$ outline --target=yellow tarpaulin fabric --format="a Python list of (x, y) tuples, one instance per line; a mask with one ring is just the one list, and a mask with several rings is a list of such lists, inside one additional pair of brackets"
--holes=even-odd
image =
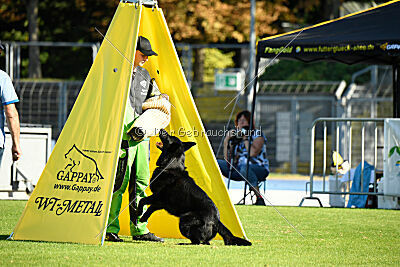
[[(102, 45), (55, 147), (34, 191), (14, 231), (13, 240), (36, 240), (70, 242), (97, 244), (102, 240), (107, 222), (121, 137), (122, 126), (132, 70), (132, 65), (138, 33), (149, 39), (154, 49), (160, 56), (152, 56), (144, 66), (156, 80), (162, 92), (168, 94), (173, 105), (171, 109), (172, 119), (167, 131), (185, 141), (194, 141), (198, 144), (186, 152), (186, 163), (189, 173), (216, 204), (221, 214), (221, 220), (236, 236), (245, 237), (244, 232), (226, 189), (214, 155), (187, 84), (165, 20), (160, 8), (145, 8), (141, 4), (120, 3)], [(182, 238), (178, 228), (178, 219), (161, 210), (151, 216), (148, 227), (153, 232), (162, 237)], [(128, 209), (120, 214), (121, 235), (130, 235)], [(151, 138), (150, 169), (154, 170), (159, 153), (155, 146), (155, 138)], [(125, 193), (122, 210), (129, 204)]]
[(132, 65), (138, 32), (141, 10), (141, 6), (121, 3), (118, 8), (99, 51), (56, 145), (34, 191), (14, 231), (13, 240), (36, 240), (70, 242), (97, 244), (102, 240), (105, 226), (107, 221), (122, 131), (122, 127), (128, 90), (132, 71)]
[[(186, 152), (186, 164), (188, 172), (198, 185), (207, 193), (217, 206), (221, 215), (221, 221), (231, 230), (234, 235), (241, 237), (245, 235), (236, 212), (232, 204), (225, 186), (214, 155), (207, 137), (199, 115), (189, 89), (164, 17), (161, 8), (143, 8), (141, 17), (139, 34), (149, 39), (158, 56), (152, 56), (144, 66), (155, 79), (162, 93), (168, 94), (173, 105), (171, 112), (172, 116), (170, 125), (166, 130), (171, 134), (177, 136), (183, 141), (193, 141), (198, 144)], [(161, 237), (174, 238), (183, 238), (179, 231), (177, 218), (170, 215), (164, 211), (157, 211), (150, 218), (148, 227), (150, 231)], [(155, 138), (151, 138), (150, 147), (150, 163), (151, 171), (155, 169), (155, 163), (160, 153), (155, 144)], [(129, 225), (128, 210), (120, 218), (122, 235), (129, 235)], [(122, 207), (127, 207), (128, 199), (125, 193)]]

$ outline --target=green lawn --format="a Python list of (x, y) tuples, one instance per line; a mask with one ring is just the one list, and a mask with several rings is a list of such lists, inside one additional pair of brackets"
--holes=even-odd
[(303, 238), (287, 224), (272, 207), (248, 206), (236, 206), (237, 210), (248, 237), (254, 244), (250, 247), (232, 247), (224, 246), (222, 241), (212, 241), (210, 246), (187, 246), (177, 245), (183, 240), (169, 239), (163, 244), (140, 242), (133, 242), (127, 236), (124, 243), (114, 243), (106, 242), (103, 247), (99, 246), (59, 243), (10, 241), (5, 240), (12, 231), (25, 205), (25, 201), (0, 201), (0, 267), (11, 263), (29, 265), (100, 265), (173, 266), (177, 265), (192, 266), (213, 265), (236, 266), (240, 265), (249, 266), (281, 265), (285, 266), (302, 265), (400, 265), (400, 211), (386, 210), (346, 209), (295, 207), (277, 207), (280, 212), (286, 216), (304, 236)]

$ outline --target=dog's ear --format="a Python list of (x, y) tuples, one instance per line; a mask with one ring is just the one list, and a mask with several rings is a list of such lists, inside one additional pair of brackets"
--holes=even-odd
[(193, 146), (197, 144), (194, 142), (183, 142), (184, 150), (185, 151), (186, 151), (192, 147)]

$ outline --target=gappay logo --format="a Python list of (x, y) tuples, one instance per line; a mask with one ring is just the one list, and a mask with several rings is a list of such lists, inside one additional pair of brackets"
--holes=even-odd
[(400, 44), (388, 44), (388, 42), (385, 43), (380, 46), (381, 49), (385, 51), (398, 50), (400, 51)]
[[(104, 179), (99, 170), (96, 161), (92, 158), (86, 155), (74, 145), (73, 145), (64, 156), (66, 162), (63, 169), (57, 172), (56, 177), (56, 182), (54, 185), (54, 193), (60, 191), (66, 193), (71, 191), (73, 197), (77, 195), (73, 193), (81, 194), (78, 196), (84, 196), (96, 194), (100, 192), (101, 188), (98, 182), (100, 179)], [(96, 216), (102, 215), (103, 201), (96, 200), (68, 199), (64, 199), (53, 197), (37, 196), (34, 203), (37, 204), (37, 209), (54, 213), (59, 216), (65, 213), (82, 214), (90, 214)]]
[(80, 150), (74, 144), (70, 150), (65, 154), (65, 158), (67, 161), (65, 168), (57, 173), (57, 180), (62, 181), (74, 182), (85, 183), (97, 183), (100, 179), (104, 179), (99, 170), (96, 161), (92, 158), (86, 155)]

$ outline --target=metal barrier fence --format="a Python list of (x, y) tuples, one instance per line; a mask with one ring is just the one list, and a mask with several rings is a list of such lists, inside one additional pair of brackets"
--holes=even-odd
[[(384, 118), (320, 118), (313, 121), (311, 132), (311, 147), (310, 170), (310, 196), (303, 198), (299, 206), (302, 206), (305, 199), (314, 199), (319, 201), (322, 207), (321, 201), (313, 195), (319, 194), (342, 195), (366, 195), (371, 196), (384, 195), (377, 188), (377, 180), (383, 175), (383, 167), (384, 153), (383, 149), (384, 135), (383, 131), (384, 123)], [(333, 183), (334, 190), (326, 188), (326, 173), (330, 166), (331, 158), (327, 153), (331, 150), (340, 152), (344, 159), (347, 159), (351, 168), (361, 164), (361, 187), (360, 192), (350, 192), (351, 178), (350, 176), (343, 191), (340, 189), (337, 168), (337, 165)], [(316, 189), (314, 177), (317, 173), (315, 169), (315, 163), (320, 160), (315, 153), (316, 133), (318, 126), (322, 127), (323, 137), (323, 143), (322, 162), (322, 189)], [(364, 161), (371, 162), (374, 168), (374, 175), (372, 191), (364, 192), (363, 183), (364, 165)], [(331, 149), (328, 146), (328, 128), (330, 125), (332, 132), (331, 136), (332, 140)]]
[(86, 48), (90, 48), (92, 51), (92, 61), (94, 61), (98, 51), (100, 44), (98, 43), (87, 43), (65, 42), (45, 42), (41, 41), (33, 42), (13, 42), (3, 41), (2, 43), (5, 48), (5, 70), (9, 75), (13, 79), (21, 79), (21, 65), (22, 63), (21, 48), (26, 47), (46, 47), (75, 48), (79, 47)]

